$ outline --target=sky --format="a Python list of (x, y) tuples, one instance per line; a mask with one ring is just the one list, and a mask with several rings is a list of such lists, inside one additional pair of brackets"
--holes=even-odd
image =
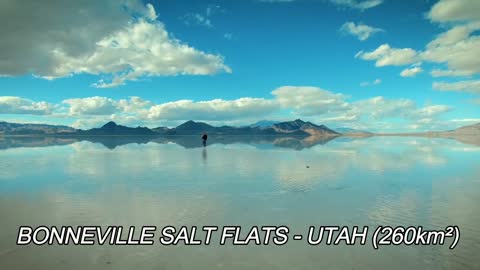
[(246, 125), (262, 120), (281, 121), (301, 119), (334, 128), (347, 127), (382, 132), (445, 130), (480, 122), (480, 0), (262, 0), (222, 1), (136, 0), (72, 1), (0, 0), (0, 121), (67, 125), (79, 128), (97, 127), (109, 121), (130, 126), (174, 126), (188, 120), (204, 121), (214, 125)]

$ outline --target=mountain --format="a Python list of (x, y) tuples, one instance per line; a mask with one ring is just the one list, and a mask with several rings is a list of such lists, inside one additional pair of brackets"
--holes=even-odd
[(114, 122), (111, 121), (99, 128), (95, 128), (87, 130), (80, 130), (74, 133), (77, 135), (87, 136), (108, 135), (127, 135), (144, 136), (155, 135), (158, 134), (148, 128), (144, 127), (138, 127), (134, 128), (118, 125)]
[(297, 120), (274, 124), (272, 128), (278, 132), (284, 133), (288, 133), (302, 131), (311, 135), (318, 136), (337, 136), (341, 134), (323, 125), (318, 126), (310, 122), (306, 122), (300, 119), (295, 119)]
[(101, 127), (84, 130), (79, 130), (64, 126), (35, 125), (33, 124), (13, 124), (4, 122), (0, 122), (0, 135), (16, 135), (20, 134), (25, 135), (35, 135), (40, 134), (44, 135), (67, 136), (96, 136), (119, 135), (144, 136), (177, 135), (200, 135), (205, 132), (211, 135), (234, 135), (257, 136), (282, 136), (307, 137), (312, 135), (317, 136), (338, 136), (340, 134), (322, 125), (320, 126), (298, 119), (294, 121), (273, 124), (272, 127), (265, 127), (253, 126), (241, 127), (225, 126), (215, 127), (202, 122), (188, 121), (174, 128), (160, 127), (150, 129), (146, 127), (137, 127), (135, 128), (118, 125), (114, 122), (109, 122)]
[(262, 128), (273, 127), (274, 124), (277, 124), (281, 122), (276, 121), (262, 120), (250, 125), (249, 127), (258, 127)]
[(480, 123), (475, 124), (461, 127), (454, 130), (452, 130), (444, 132), (434, 133), (435, 136), (446, 137), (455, 139), (463, 143), (470, 144), (478, 146), (480, 146)]
[(454, 130), (452, 130), (444, 132), (446, 134), (456, 135), (469, 136), (473, 135), (480, 136), (480, 123), (475, 124), (461, 127)]
[[(278, 136), (285, 135), (285, 132), (278, 131), (273, 128), (249, 127), (237, 127), (227, 126), (215, 127), (201, 122), (197, 122), (190, 120), (178, 126), (167, 131), (162, 134), (169, 135), (199, 135), (203, 133), (207, 133), (210, 135), (269, 135)], [(292, 132), (288, 132), (288, 136), (309, 136), (309, 134), (300, 130)], [(163, 128), (157, 128), (162, 132), (166, 130)]]
[(76, 129), (66, 126), (57, 125), (37, 124), (22, 124), (16, 123), (0, 122), (0, 134), (9, 135), (44, 135), (55, 134), (61, 132), (68, 133), (75, 132)]
[(156, 128), (150, 129), (154, 132), (158, 134), (162, 134), (163, 135), (168, 134), (172, 132), (172, 129), (167, 127), (158, 127)]
[(372, 136), (373, 134), (373, 133), (366, 131), (349, 128), (343, 127), (339, 127), (341, 128), (337, 128), (334, 130), (344, 135), (350, 135), (367, 136)]
[(173, 130), (175, 130), (175, 134), (194, 134), (209, 133), (209, 132), (214, 130), (216, 128), (212, 126), (202, 122), (197, 122), (190, 120), (178, 126)]

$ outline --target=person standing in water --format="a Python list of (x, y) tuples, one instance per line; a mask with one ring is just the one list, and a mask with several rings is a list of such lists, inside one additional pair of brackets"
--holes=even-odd
[(206, 146), (207, 138), (208, 140), (208, 136), (205, 132), (202, 136), (203, 144), (204, 148)]

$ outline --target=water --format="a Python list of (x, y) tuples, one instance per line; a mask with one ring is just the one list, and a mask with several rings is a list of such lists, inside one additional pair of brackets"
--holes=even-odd
[[(304, 140), (265, 138), (212, 138), (206, 148), (200, 147), (201, 143), (197, 137), (151, 138), (23, 138), (0, 138), (0, 269), (350, 269), (480, 269), (480, 212), (478, 205), (480, 198), (480, 147), (446, 139), (399, 137), (321, 140), (317, 139)], [(309, 225), (369, 226), (373, 229), (380, 225), (402, 226), (421, 225), (429, 229), (442, 229), (449, 225), (458, 225), (462, 234), (459, 244), (453, 251), (446, 246), (384, 246), (375, 251), (368, 241), (366, 245), (310, 246), (304, 241), (290, 241), (284, 246), (239, 246), (214, 244), (207, 246), (99, 246), (49, 246), (15, 246), (18, 229), (21, 225), (37, 226), (42, 225), (121, 225), (128, 226), (235, 225), (288, 225), (292, 231), (306, 234)]]

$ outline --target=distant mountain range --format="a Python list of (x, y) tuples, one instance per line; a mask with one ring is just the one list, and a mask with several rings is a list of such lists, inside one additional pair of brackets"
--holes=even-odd
[(341, 134), (323, 125), (319, 126), (310, 122), (305, 122), (300, 119), (295, 119), (297, 120), (291, 121), (274, 124), (272, 128), (276, 131), (282, 133), (287, 133), (298, 132), (302, 131), (310, 135), (319, 136), (337, 136), (341, 135)]
[(85, 130), (75, 129), (63, 126), (43, 125), (17, 124), (12, 124), (4, 122), (0, 122), (0, 134), (7, 135), (46, 135), (93, 136), (116, 135), (146, 136), (161, 135), (198, 135), (205, 133), (212, 135), (247, 135), (292, 136), (307, 137), (312, 135), (319, 136), (339, 136), (339, 133), (322, 125), (320, 126), (298, 119), (293, 121), (278, 123), (269, 127), (251, 126), (241, 127), (225, 126), (215, 127), (202, 122), (188, 121), (174, 128), (163, 127), (159, 127), (151, 129), (146, 127), (135, 127), (135, 128), (118, 125), (113, 122), (109, 122), (101, 127)]
[[(77, 130), (73, 133), (76, 135), (89, 135), (87, 136), (96, 135), (126, 135), (147, 136), (156, 135), (156, 132), (146, 127), (138, 127), (134, 128), (118, 125), (114, 122), (108, 122), (108, 123), (99, 128), (95, 128), (87, 130)], [(73, 134), (68, 134), (71, 135)]]
[(277, 121), (262, 120), (260, 121), (259, 121), (255, 123), (250, 125), (250, 127), (271, 127), (275, 124), (281, 123)]
[(444, 132), (445, 134), (450, 135), (467, 135), (465, 136), (472, 135), (480, 135), (480, 123), (475, 124), (461, 127), (457, 129)]
[(466, 126), (454, 130), (439, 132), (409, 133), (401, 134), (375, 134), (370, 132), (348, 128), (338, 128), (335, 130), (331, 129), (324, 125), (317, 125), (313, 123), (304, 121), (300, 119), (295, 119), (297, 120), (277, 123), (272, 121), (261, 121), (249, 126), (238, 127), (228, 126), (215, 127), (203, 122), (188, 121), (174, 128), (160, 127), (150, 129), (146, 127), (130, 127), (119, 125), (114, 122), (109, 122), (101, 127), (86, 130), (76, 129), (67, 126), (63, 126), (40, 124), (21, 124), (4, 122), (0, 122), (0, 135), (13, 135), (78, 136), (143, 136), (198, 135), (205, 133), (212, 135), (233, 135), (266, 136), (303, 137), (313, 136), (319, 137), (354, 136), (395, 135), (430, 136), (447, 137), (470, 136), (480, 137), (480, 123), (474, 125)]
[(45, 135), (61, 133), (74, 132), (77, 130), (67, 126), (61, 126), (42, 124), (20, 124), (16, 123), (0, 122), (0, 134), (17, 135)]
[[(44, 147), (56, 145), (68, 145), (78, 142), (85, 141), (102, 145), (109, 149), (114, 149), (119, 146), (130, 144), (140, 144), (153, 143), (164, 144), (173, 143), (185, 148), (199, 148), (203, 146), (198, 137), (194, 136), (177, 136), (174, 135), (170, 136), (10, 136), (0, 137), (0, 150), (5, 149), (21, 147)], [(222, 144), (224, 145), (241, 143), (253, 145), (263, 148), (271, 148), (276, 147), (300, 150), (318, 145), (323, 145), (339, 137), (329, 136), (331, 137), (314, 137), (316, 136), (302, 137), (274, 136), (212, 136), (208, 141), (208, 145)]]
[(337, 128), (334, 130), (344, 135), (357, 135), (362, 136), (360, 135), (369, 136), (374, 135), (374, 133), (366, 131), (349, 128), (341, 127), (342, 128)]

